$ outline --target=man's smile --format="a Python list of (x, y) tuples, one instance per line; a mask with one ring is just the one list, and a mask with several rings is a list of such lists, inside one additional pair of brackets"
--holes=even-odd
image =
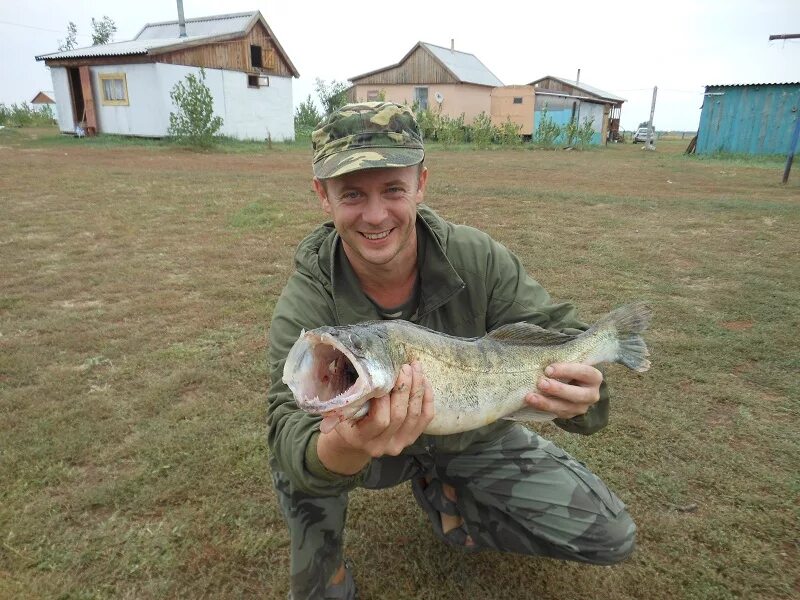
[(370, 240), (378, 240), (386, 238), (390, 234), (392, 230), (391, 229), (376, 233), (371, 233), (361, 232), (361, 235)]

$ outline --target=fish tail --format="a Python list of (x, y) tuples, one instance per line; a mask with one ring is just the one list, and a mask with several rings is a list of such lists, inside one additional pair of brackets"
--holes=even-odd
[(649, 351), (644, 340), (640, 335), (649, 325), (652, 315), (652, 311), (644, 302), (635, 302), (615, 309), (596, 323), (586, 333), (587, 335), (605, 330), (614, 332), (617, 340), (617, 354), (614, 360), (637, 372), (643, 372), (648, 370), (651, 364), (648, 359)]

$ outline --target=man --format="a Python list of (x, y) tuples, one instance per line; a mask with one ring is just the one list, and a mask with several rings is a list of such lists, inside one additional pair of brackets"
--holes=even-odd
[[(383, 488), (411, 479), (415, 498), (429, 517), (435, 533), (445, 542), (469, 550), (492, 549), (603, 564), (617, 563), (633, 551), (635, 527), (621, 501), (593, 474), (558, 447), (520, 425), (506, 420), (457, 435), (434, 436), (421, 433), (434, 416), (434, 398), (422, 364), (404, 365), (391, 394), (372, 400), (370, 411), (362, 420), (341, 422), (330, 433), (319, 432), (319, 418), (299, 410), (281, 377), (286, 355), (302, 331), (325, 325), (345, 325), (373, 319), (402, 318), (451, 335), (476, 337), (507, 323), (525, 321), (572, 334), (585, 328), (568, 304), (553, 304), (544, 289), (526, 273), (515, 256), (480, 230), (448, 223), (422, 204), (428, 176), (420, 132), (410, 109), (391, 103), (363, 103), (345, 106), (322, 122), (313, 135), (313, 184), (324, 211), (333, 219), (302, 240), (295, 257), (296, 267), (275, 308), (270, 333), (269, 447), (274, 486), (291, 535), (291, 594), (293, 598), (355, 598), (355, 584), (342, 552), (348, 490), (358, 487)], [(608, 398), (600, 371), (585, 364), (552, 364), (525, 400), (534, 408), (558, 414), (557, 424), (566, 430), (589, 435), (607, 424)]]

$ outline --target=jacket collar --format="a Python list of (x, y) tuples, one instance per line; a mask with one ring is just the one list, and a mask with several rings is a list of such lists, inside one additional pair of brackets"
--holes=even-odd
[[(426, 246), (425, 260), (420, 266), (420, 305), (416, 315), (418, 319), (439, 308), (464, 288), (465, 284), (452, 265), (446, 254), (446, 224), (434, 211), (421, 204), (417, 212), (416, 226), (418, 236), (425, 236)], [(332, 245), (328, 246), (330, 277), (338, 324), (343, 325), (379, 319), (380, 317), (374, 305), (360, 288), (347, 284), (347, 278), (343, 272), (342, 261), (347, 261), (338, 232), (328, 237)]]

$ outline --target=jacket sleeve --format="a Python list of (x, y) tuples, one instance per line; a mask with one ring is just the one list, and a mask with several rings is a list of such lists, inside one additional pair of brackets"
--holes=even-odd
[(318, 281), (299, 273), (293, 273), (275, 307), (269, 332), (269, 348), (268, 355), (271, 383), (268, 394), (268, 443), (271, 455), (272, 464), (285, 474), (298, 489), (315, 496), (332, 496), (355, 487), (361, 479), (359, 474), (349, 477), (330, 472), (320, 463), (316, 450), (320, 417), (307, 413), (299, 408), (290, 389), (282, 381), (284, 365), (288, 352), (303, 330), (309, 330), (324, 325), (335, 324), (334, 307), (329, 293)]
[[(518, 258), (500, 243), (490, 239), (491, 250), (488, 254), (487, 275), (487, 290), (489, 294), (487, 314), (487, 332), (502, 325), (516, 322), (525, 321), (549, 329), (570, 334), (576, 334), (586, 330), (589, 326), (578, 319), (574, 306), (568, 303), (553, 303), (545, 289), (526, 272)], [(609, 417), (609, 392), (605, 378), (600, 388), (600, 400), (591, 407), (585, 414), (569, 419), (555, 419), (554, 423), (566, 431), (587, 435), (594, 433), (607, 425)]]

